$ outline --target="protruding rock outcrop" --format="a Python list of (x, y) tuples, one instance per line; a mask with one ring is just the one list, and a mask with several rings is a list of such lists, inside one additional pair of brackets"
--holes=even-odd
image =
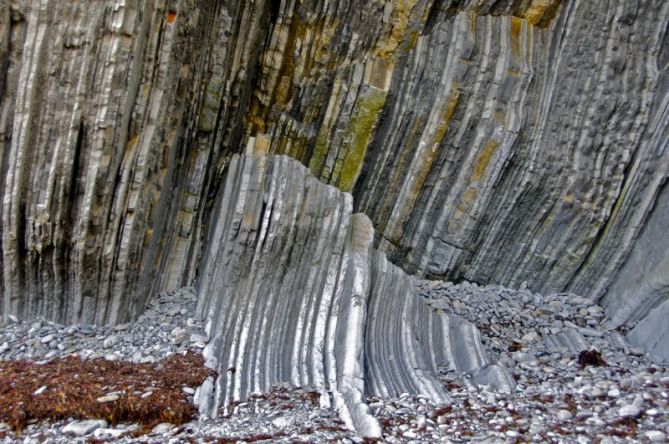
[[(437, 378), (439, 367), (475, 373), (487, 364), (474, 326), (468, 322), (435, 313), (417, 295), (411, 279), (372, 248), (373, 229), (366, 215), (352, 213), (352, 196), (318, 181), (299, 162), (284, 156), (266, 157), (262, 151), (267, 141), (251, 139), (247, 154), (232, 157), (226, 181), (220, 192), (199, 281), (199, 309), (212, 340), (204, 351), (209, 363), (220, 372), (214, 384), (204, 386), (198, 395), (202, 412), (213, 415), (218, 406), (245, 399), (252, 393), (268, 390), (272, 384), (288, 382), (298, 386), (313, 386), (321, 391), (321, 402), (333, 405), (348, 425), (369, 436), (380, 436), (380, 427), (366, 409), (365, 395), (394, 396), (404, 392), (426, 394), (439, 402), (449, 399)], [(492, 385), (507, 379), (494, 374), (488, 382)]]

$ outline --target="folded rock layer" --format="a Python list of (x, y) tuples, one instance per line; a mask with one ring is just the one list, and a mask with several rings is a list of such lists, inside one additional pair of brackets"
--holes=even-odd
[[(416, 293), (412, 279), (372, 249), (373, 231), (370, 220), (364, 214), (352, 214), (352, 196), (318, 181), (299, 162), (284, 156), (267, 157), (253, 150), (258, 148), (252, 138), (247, 155), (233, 156), (224, 185), (220, 191), (198, 287), (199, 310), (212, 340), (205, 350), (209, 365), (219, 371), (218, 380), (201, 388), (198, 397), (202, 413), (213, 415), (218, 407), (246, 399), (253, 393), (267, 391), (273, 384), (284, 383), (314, 387), (321, 392), (321, 402), (335, 407), (348, 425), (369, 436), (380, 436), (380, 428), (365, 404), (366, 395), (397, 396), (404, 392), (420, 393), (442, 402), (449, 399), (437, 378), (439, 367), (476, 374), (487, 365), (475, 326), (461, 319), (441, 314), (430, 309)], [(484, 382), (492, 386), (508, 383), (508, 374), (502, 372)]]
[(669, 122), (669, 2), (614, 0), (394, 0), (258, 1), (222, 0), (0, 0), (0, 133), (1, 255), (0, 298), (2, 312), (66, 322), (118, 323), (138, 317), (151, 293), (191, 283), (200, 265), (217, 191), (230, 161), (250, 137), (263, 135), (268, 154), (289, 155), (307, 167), (320, 180), (354, 195), (354, 211), (367, 214), (374, 228), (374, 246), (408, 273), (428, 277), (527, 287), (536, 292), (571, 291), (605, 304), (612, 325), (631, 329), (630, 339), (668, 358), (668, 332), (647, 327), (667, 314), (667, 194)]

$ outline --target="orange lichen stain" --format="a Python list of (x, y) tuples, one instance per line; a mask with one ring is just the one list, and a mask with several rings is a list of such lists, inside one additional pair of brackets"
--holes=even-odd
[(485, 172), (489, 165), (493, 155), (495, 151), (498, 146), (498, 142), (494, 140), (490, 140), (486, 145), (483, 150), (480, 154), (474, 166), (473, 171), (471, 177), (471, 182), (480, 182), (484, 176)]
[(554, 18), (557, 13), (557, 11), (561, 0), (533, 0), (531, 4), (524, 14), (524, 18), (532, 25), (540, 27), (547, 27)]
[(522, 30), (522, 26), (523, 20), (517, 17), (511, 17), (511, 47), (514, 55), (520, 55), (520, 38)]
[(175, 21), (177, 16), (177, 12), (175, 11), (168, 11), (166, 19), (167, 23), (171, 24)]
[(144, 235), (143, 241), (143, 245), (145, 245), (145, 246), (149, 244), (151, 239), (153, 235), (153, 229), (149, 228), (150, 229), (147, 229)]

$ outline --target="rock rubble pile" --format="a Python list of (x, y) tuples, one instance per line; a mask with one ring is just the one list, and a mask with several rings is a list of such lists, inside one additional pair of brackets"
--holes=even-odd
[[(449, 403), (435, 403), (426, 396), (405, 394), (391, 398), (368, 397), (366, 401), (371, 415), (380, 422), (383, 442), (552, 442), (613, 443), (630, 441), (665, 442), (669, 432), (669, 370), (664, 362), (626, 343), (620, 332), (604, 330), (601, 309), (587, 299), (570, 294), (542, 295), (495, 286), (480, 286), (465, 282), (457, 285), (434, 281), (417, 281), (417, 290), (435, 310), (456, 314), (475, 323), (481, 329), (481, 343), (487, 353), (506, 367), (517, 384), (509, 394), (474, 382), (471, 374), (442, 367), (439, 379), (450, 399)], [(131, 436), (137, 425), (125, 424), (114, 426), (101, 422), (82, 423), (75, 421), (29, 424), (20, 437), (4, 428), (4, 442), (45, 442), (62, 443), (95, 438), (123, 442), (230, 442), (240, 440), (274, 442), (363, 442), (364, 438), (346, 428), (335, 411), (319, 406), (319, 394), (312, 389), (280, 385), (265, 393), (253, 393), (248, 401), (234, 404), (229, 412), (212, 419), (191, 422), (181, 426), (162, 424), (140, 439)], [(136, 333), (134, 342), (120, 341), (109, 347), (104, 344), (114, 331), (90, 327), (96, 332), (77, 353), (83, 356), (102, 356), (132, 359), (131, 346), (169, 353), (203, 349), (189, 337), (177, 345), (170, 333), (177, 327), (187, 329), (189, 335), (199, 334), (193, 303), (188, 301), (193, 289), (182, 289), (175, 292), (161, 294), (152, 301), (147, 317), (126, 327), (127, 331)], [(0, 356), (4, 360), (18, 356), (42, 358), (45, 352), (42, 342), (8, 341), (8, 335), (30, 330), (31, 322), (6, 324), (0, 331), (8, 345)], [(578, 355), (587, 350), (599, 351), (605, 365), (581, 365)], [(54, 325), (53, 338), (59, 342), (69, 337), (65, 330)], [(553, 308), (537, 314), (537, 306)]]

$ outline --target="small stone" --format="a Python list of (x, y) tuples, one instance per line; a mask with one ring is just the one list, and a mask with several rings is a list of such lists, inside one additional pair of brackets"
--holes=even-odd
[(661, 431), (656, 430), (653, 430), (645, 432), (646, 439), (647, 437), (649, 441), (654, 442), (666, 442), (666, 434)]
[(540, 340), (540, 336), (535, 332), (533, 331), (526, 334), (521, 338), (521, 342), (528, 343), (536, 342)]
[(102, 440), (106, 440), (117, 439), (130, 431), (126, 429), (97, 428), (94, 432), (95, 438)]
[(168, 308), (167, 314), (170, 316), (174, 316), (179, 313), (180, 313), (181, 309), (182, 308), (178, 306), (174, 306), (169, 309)]
[(290, 419), (286, 417), (281, 416), (272, 420), (272, 424), (276, 427), (280, 429), (286, 428), (290, 423)]
[(621, 396), (620, 395), (620, 390), (616, 388), (613, 388), (609, 390), (607, 394), (609, 397), (613, 397), (613, 398)]
[(77, 436), (84, 436), (89, 434), (97, 429), (107, 427), (107, 422), (104, 420), (77, 420), (69, 423), (62, 429), (62, 433), (69, 433), (73, 434)]
[(639, 408), (633, 405), (624, 405), (624, 406), (620, 408), (618, 412), (620, 417), (635, 417), (639, 416), (641, 412)]
[(182, 387), (182, 391), (187, 394), (189, 395), (193, 395), (195, 392), (195, 390), (193, 388), (189, 387)]
[(558, 411), (557, 416), (559, 420), (564, 421), (571, 419), (573, 416), (571, 412), (563, 409)]
[(34, 396), (39, 395), (43, 393), (47, 390), (47, 386), (43, 386), (39, 388), (33, 393)]
[(179, 344), (187, 339), (188, 339), (187, 331), (181, 327), (177, 327), (172, 330), (171, 330), (170, 334), (172, 338), (173, 343), (178, 344)]
[(118, 336), (114, 335), (110, 336), (104, 340), (103, 345), (106, 348), (110, 348), (118, 344), (119, 340)]
[(112, 402), (117, 400), (120, 398), (118, 394), (108, 394), (104, 396), (102, 396), (97, 398), (96, 401), (100, 403), (108, 402)]
[(149, 391), (144, 393), (141, 395), (142, 400), (143, 399), (144, 399), (152, 395), (153, 393), (152, 391)]
[(419, 416), (416, 421), (416, 429), (420, 430), (424, 430), (426, 427), (427, 418), (424, 416)]
[(414, 431), (408, 430), (404, 432), (403, 432), (402, 436), (405, 438), (410, 439), (416, 439), (418, 436)]
[(171, 431), (174, 427), (174, 425), (170, 423), (160, 423), (153, 428), (152, 431), (153, 434), (165, 434)]
[(43, 337), (40, 341), (42, 344), (46, 344), (54, 340), (55, 339), (55, 335), (51, 334), (48, 335)]
[(195, 343), (200, 342), (204, 343), (208, 342), (209, 338), (203, 335), (197, 334), (191, 334), (190, 337), (190, 341)]

